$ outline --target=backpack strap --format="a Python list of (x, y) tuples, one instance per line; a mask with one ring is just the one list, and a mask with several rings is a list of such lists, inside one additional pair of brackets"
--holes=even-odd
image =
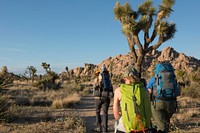
[[(136, 100), (137, 100), (135, 96), (135, 93), (132, 97), (133, 102), (134, 106), (135, 113), (138, 114), (139, 114), (139, 112), (138, 108), (136, 104)], [(134, 90), (133, 89), (133, 91), (134, 91)]]
[[(137, 100), (135, 94), (137, 90), (135, 90), (139, 88), (135, 85), (137, 84), (133, 84), (133, 94), (132, 98), (133, 102), (134, 106), (133, 104), (136, 115), (137, 114), (139, 114), (139, 112), (136, 102)], [(136, 89), (136, 87), (137, 87), (137, 88)]]
[[(133, 84), (133, 94), (132, 98), (134, 106), (135, 113), (137, 118), (138, 118), (138, 124), (139, 124), (141, 128), (143, 133), (145, 133), (145, 129), (141, 122), (141, 117), (139, 113), (139, 110), (136, 103), (137, 99), (136, 100), (135, 94), (137, 90), (135, 89), (139, 89), (141, 88), (137, 86), (141, 86), (141, 83), (136, 83), (138, 84)], [(138, 131), (133, 131), (136, 132)]]

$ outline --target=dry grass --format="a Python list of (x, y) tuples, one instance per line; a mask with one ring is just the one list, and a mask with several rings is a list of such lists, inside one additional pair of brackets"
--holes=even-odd
[(11, 103), (8, 96), (6, 96), (0, 95), (0, 121), (3, 121), (9, 119), (9, 109), (10, 109), (12, 105), (12, 101)]
[(13, 122), (17, 122), (16, 121), (21, 123), (25, 123), (25, 122), (29, 123), (42, 121), (48, 121), (53, 119), (53, 118), (52, 114), (54, 110), (50, 109), (52, 108), (46, 107), (41, 107), (37, 106), (39, 107), (29, 106), (14, 106), (14, 105), (9, 109), (11, 110), (9, 110), (12, 115), (12, 116), (14, 119), (13, 118)]
[(198, 83), (194, 82), (193, 84), (193, 81), (190, 85), (190, 86), (183, 87), (181, 90), (181, 92), (183, 96), (187, 96), (193, 98), (199, 98), (200, 96), (200, 90), (199, 92), (200, 88), (200, 83)]
[(52, 104), (52, 107), (58, 109), (62, 108), (71, 107), (74, 105), (78, 104), (80, 102), (81, 98), (80, 94), (76, 94), (78, 93), (71, 95), (65, 98), (61, 99), (54, 100)]
[[(60, 89), (55, 91), (56, 90), (43, 91), (34, 87), (29, 86), (26, 84), (16, 84), (18, 85), (9, 88), (9, 90), (6, 95), (9, 95), (12, 99), (16, 105), (25, 106), (30, 106), (28, 105), (35, 106), (50, 106), (54, 101), (54, 105), (56, 103), (63, 103), (63, 105), (67, 105), (64, 107), (68, 107), (68, 102), (71, 103), (77, 103), (80, 99), (75, 98), (75, 96), (71, 97), (72, 94), (77, 93), (80, 91), (80, 86), (72, 84), (67, 85), (69, 86), (64, 86), (64, 87)], [(60, 99), (62, 100), (59, 100)], [(63, 102), (60, 102), (61, 101)]]
[(183, 121), (187, 121), (196, 116), (200, 115), (199, 109), (197, 108), (192, 108), (190, 109), (189, 107), (189, 109), (181, 111), (181, 113), (177, 114), (175, 119), (177, 119), (177, 120), (182, 122)]
[(199, 98), (194, 99), (189, 97), (180, 97), (178, 100), (179, 104), (179, 108), (177, 113), (174, 114), (171, 120), (173, 132), (182, 133), (198, 133), (196, 132), (200, 131), (200, 102)]
[(9, 114), (11, 114), (12, 121), (9, 123), (0, 123), (0, 132), (8, 133), (39, 133), (37, 132), (44, 133), (53, 133), (57, 132), (68, 133), (86, 133), (86, 128), (84, 122), (82, 118), (78, 117), (77, 112), (74, 112), (74, 109), (65, 109), (79, 103), (81, 99), (81, 91), (83, 91), (83, 87), (79, 85), (75, 84), (67, 84), (58, 90), (43, 91), (35, 87), (33, 87), (25, 82), (15, 82), (13, 87), (6, 88), (9, 90), (4, 94), (10, 97), (14, 103), (16, 104), (9, 109)]
[(76, 94), (78, 93), (74, 94), (70, 96), (68, 96), (68, 97), (63, 99), (63, 103), (64, 107), (68, 107), (68, 105), (73, 105), (79, 103), (80, 103), (81, 98), (80, 94)]
[[(10, 88), (7, 94), (8, 95), (13, 98), (13, 100), (20, 106), (14, 106), (9, 110), (12, 115), (13, 119), (12, 123), (4, 123), (6, 124), (0, 123), (0, 129), (1, 131), (17, 133), (38, 133), (39, 130), (42, 133), (47, 133), (45, 132), (52, 133), (58, 132), (67, 133), (85, 133), (85, 126), (82, 119), (78, 117), (76, 112), (67, 112), (71, 109), (65, 109), (80, 102), (81, 98), (80, 94), (86, 93), (90, 93), (91, 88), (87, 87), (86, 89), (74, 84), (70, 84), (65, 86), (61, 89), (56, 91), (54, 90), (46, 91), (42, 91), (36, 88), (32, 88), (27, 85), (20, 85)], [(172, 132), (182, 133), (186, 133), (190, 132), (194, 133), (200, 130), (200, 98), (193, 99), (189, 97), (183, 97), (178, 98), (179, 104), (179, 112), (175, 113), (172, 118)]]
[(43, 122), (39, 122), (31, 124), (1, 124), (0, 127), (1, 131), (4, 131), (4, 133), (61, 133), (59, 132), (66, 133), (85, 133), (86, 130), (84, 126), (83, 121), (81, 118), (73, 116), (67, 116), (69, 117), (61, 118), (60, 118), (54, 121)]

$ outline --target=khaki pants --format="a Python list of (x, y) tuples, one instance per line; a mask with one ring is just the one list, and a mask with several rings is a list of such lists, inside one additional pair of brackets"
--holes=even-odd
[(152, 102), (151, 107), (153, 117), (155, 121), (154, 123), (153, 121), (153, 125), (157, 126), (157, 130), (160, 130), (165, 132), (168, 133), (170, 121), (170, 119), (172, 116), (176, 111), (176, 103), (175, 99), (174, 101), (166, 101), (160, 100), (158, 101)]

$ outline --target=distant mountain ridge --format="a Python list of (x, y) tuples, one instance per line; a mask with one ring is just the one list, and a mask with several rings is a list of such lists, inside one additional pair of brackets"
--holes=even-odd
[[(143, 70), (147, 71), (147, 72), (151, 71), (151, 67), (152, 63), (153, 60), (162, 61), (163, 61), (167, 60), (171, 62), (175, 69), (180, 69), (189, 73), (190, 72), (196, 70), (200, 67), (200, 60), (190, 56), (187, 56), (183, 53), (179, 53), (171, 47), (166, 47), (161, 51), (155, 50), (157, 51), (153, 51), (145, 56), (145, 60), (143, 64)], [(116, 56), (107, 58), (97, 65), (93, 64), (86, 63), (85, 66), (86, 67), (78, 67), (73, 69), (69, 71), (67, 75), (65, 74), (67, 73), (62, 73), (63, 76), (73, 76), (73, 75), (78, 77), (89, 76), (93, 77), (96, 69), (101, 67), (102, 63), (103, 65), (104, 63), (110, 72), (111, 70), (113, 75), (118, 75), (123, 73), (124, 69), (128, 66), (132, 64), (132, 59), (130, 51), (128, 54), (122, 55), (120, 54)]]

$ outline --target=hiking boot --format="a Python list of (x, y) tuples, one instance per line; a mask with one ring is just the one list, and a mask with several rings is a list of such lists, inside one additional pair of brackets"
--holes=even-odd
[(103, 130), (102, 133), (108, 133), (108, 130)]
[(102, 131), (102, 128), (101, 127), (97, 127), (91, 130), (99, 133), (103, 132)]

